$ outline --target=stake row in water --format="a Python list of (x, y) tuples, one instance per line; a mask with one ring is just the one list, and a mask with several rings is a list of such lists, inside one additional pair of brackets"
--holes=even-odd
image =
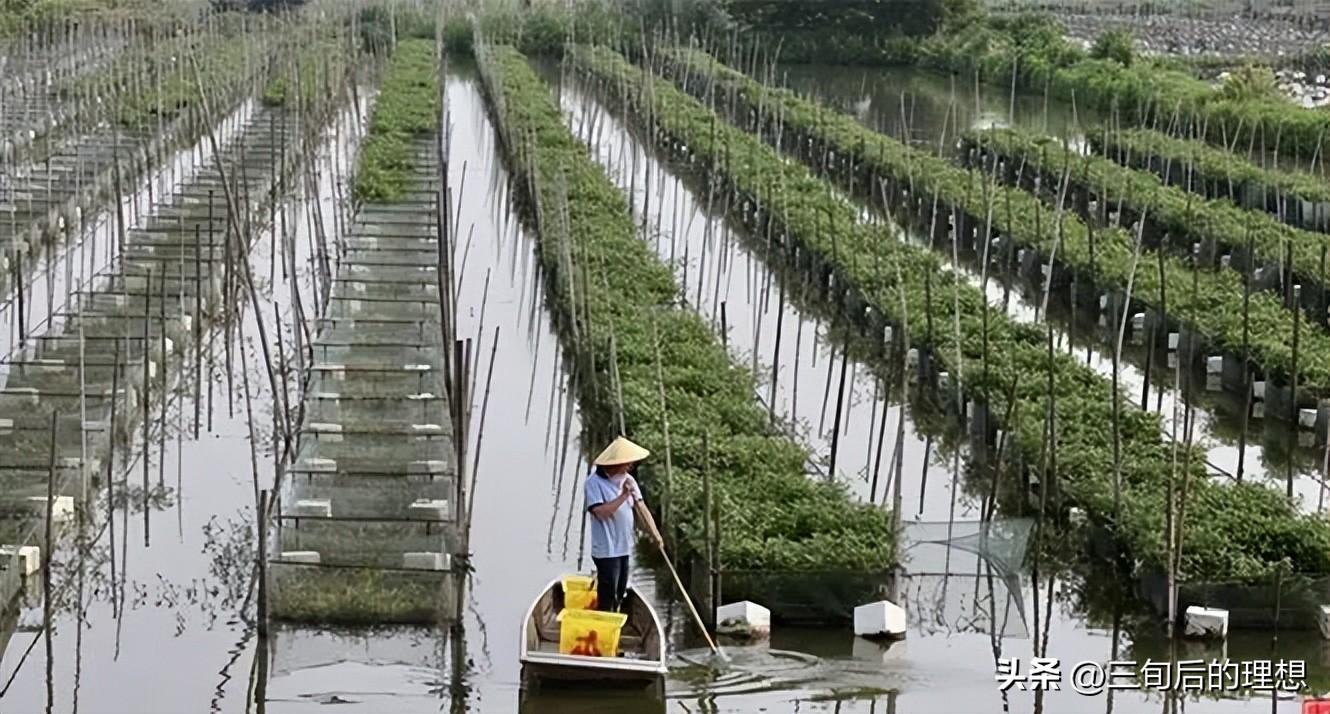
[[(909, 339), (946, 365), (993, 414), (1006, 414), (1019, 454), (1042, 454), (1052, 392), (1057, 451), (1055, 479), (1040, 479), (1043, 484), (1055, 484), (1095, 518), (1112, 527), (1127, 550), (1148, 567), (1165, 568), (1165, 495), (1174, 471), (1156, 416), (1122, 403), (1118, 412), (1122, 470), (1121, 512), (1115, 521), (1113, 395), (1110, 383), (1067, 354), (1049, 355), (1043, 329), (1015, 323), (987, 304), (982, 293), (941, 268), (941, 261), (927, 250), (904, 243), (888, 228), (857, 223), (854, 208), (830, 194), (827, 186), (802, 167), (788, 162), (757, 138), (718, 121), (714, 113), (666, 80), (652, 79), (611, 50), (579, 48), (574, 61), (617, 90), (640, 111), (655, 117), (660, 141), (689, 154), (693, 162), (729, 184), (749, 203), (745, 210), (762, 210), (765, 220), (779, 222), (776, 238), (789, 237), (833, 273), (833, 278), (888, 321), (909, 330)], [(1182, 571), (1190, 578), (1235, 578), (1268, 575), (1285, 556), (1302, 572), (1330, 572), (1330, 524), (1311, 516), (1299, 516), (1282, 495), (1262, 486), (1217, 484), (1202, 480), (1199, 457), (1187, 449), (1180, 460), (1193, 480)], [(951, 330), (919, 328), (920, 315), (948, 315), (959, 323), (960, 345)], [(808, 103), (798, 109), (809, 119), (818, 106)], [(962, 363), (955, 363), (959, 346)]]
[(536, 209), (542, 262), (558, 297), (562, 318), (578, 326), (576, 348), (588, 374), (579, 380), (584, 416), (595, 434), (615, 430), (617, 393), (622, 393), (622, 417), (632, 438), (665, 457), (655, 463), (668, 463), (668, 479), (655, 467), (644, 469), (644, 484), (670, 503), (671, 523), (685, 552), (706, 553), (704, 473), (715, 473), (715, 503), (726, 515), (726, 534), (719, 557), (728, 569), (783, 571), (804, 569), (882, 571), (893, 562), (893, 539), (885, 512), (853, 503), (843, 488), (804, 476), (807, 449), (770, 429), (767, 414), (754, 397), (754, 376), (734, 363), (700, 316), (678, 306), (678, 290), (669, 268), (654, 257), (650, 245), (640, 238), (624, 197), (566, 128), (547, 86), (538, 79), (522, 55), (512, 48), (481, 46), (478, 54), (488, 94), (510, 157)]

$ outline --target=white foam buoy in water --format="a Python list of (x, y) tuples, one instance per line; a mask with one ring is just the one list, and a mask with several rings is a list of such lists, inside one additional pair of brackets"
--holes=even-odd
[(854, 631), (856, 636), (868, 638), (876, 638), (899, 639), (904, 637), (907, 631), (907, 617), (904, 609), (887, 600), (881, 600), (856, 607), (854, 611)]
[(295, 563), (312, 564), (321, 564), (321, 554), (317, 551), (282, 551), (280, 557), (281, 560)]
[(771, 619), (770, 610), (749, 600), (722, 605), (716, 612), (716, 632), (723, 635), (753, 638), (765, 638), (770, 635)]
[(1317, 611), (1317, 622), (1323, 639), (1330, 640), (1330, 605), (1320, 605)]
[(0, 558), (13, 558), (16, 553), (19, 559), (21, 572), (25, 576), (32, 576), (41, 569), (41, 552), (39, 546), (29, 545), (20, 546), (4, 545), (0, 547)]
[(1185, 612), (1185, 619), (1184, 636), (1191, 638), (1214, 638), (1223, 639), (1227, 636), (1229, 621), (1229, 611), (1221, 609), (1196, 606), (1189, 606)]

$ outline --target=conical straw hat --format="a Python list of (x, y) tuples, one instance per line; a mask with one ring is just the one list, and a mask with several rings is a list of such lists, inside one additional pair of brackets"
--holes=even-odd
[(593, 463), (598, 466), (610, 466), (634, 463), (644, 460), (650, 455), (649, 451), (624, 437), (620, 436), (601, 452)]

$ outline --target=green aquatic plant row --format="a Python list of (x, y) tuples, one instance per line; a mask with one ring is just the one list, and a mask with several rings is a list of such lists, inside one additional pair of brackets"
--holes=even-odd
[(418, 135), (437, 130), (439, 121), (440, 101), (434, 41), (425, 39), (408, 39), (399, 43), (392, 55), (383, 84), (370, 117), (368, 134), (362, 144), (353, 186), (355, 200), (392, 202), (401, 198), (407, 187), (412, 166), (412, 141)]
[[(707, 166), (750, 201), (760, 203), (780, 226), (776, 232), (790, 237), (834, 269), (839, 284), (850, 286), (874, 309), (898, 325), (909, 324), (911, 344), (924, 347), (952, 373), (959, 376), (968, 394), (984, 400), (992, 414), (1013, 416), (1005, 427), (1014, 434), (1017, 452), (1034, 458), (1030, 468), (1039, 471), (1051, 393), (1056, 396), (1056, 480), (1058, 489), (1113, 532), (1129, 556), (1145, 566), (1164, 569), (1166, 501), (1170, 478), (1187, 473), (1190, 482), (1181, 574), (1188, 580), (1230, 580), (1267, 577), (1286, 560), (1299, 572), (1330, 573), (1330, 523), (1311, 515), (1300, 515), (1284, 495), (1257, 483), (1231, 484), (1206, 480), (1199, 453), (1177, 447), (1178, 467), (1174, 469), (1173, 444), (1164, 442), (1158, 417), (1121, 401), (1119, 420), (1122, 473), (1121, 513), (1115, 517), (1113, 394), (1110, 382), (1070, 355), (1058, 352), (1050, 361), (1042, 327), (1014, 322), (1001, 310), (988, 305), (979, 290), (947, 270), (932, 251), (904, 242), (887, 227), (859, 223), (855, 206), (836, 196), (805, 168), (786, 159), (756, 137), (729, 125), (669, 81), (651, 78), (615, 52), (601, 48), (577, 48), (571, 56), (574, 63), (623, 98), (641, 116), (652, 116), (659, 141), (685, 148), (695, 165)], [(766, 106), (785, 113), (786, 126), (803, 121), (828, 128), (841, 126), (836, 116), (783, 91), (765, 93)], [(699, 70), (734, 83), (742, 75), (712, 60)], [(749, 86), (749, 101), (760, 99), (761, 85)], [(931, 311), (936, 326), (931, 332), (924, 326)], [(874, 141), (870, 153), (890, 150)], [(963, 182), (965, 171), (950, 177)], [(942, 167), (916, 169), (941, 172)]]
[[(886, 572), (894, 563), (894, 536), (885, 510), (855, 502), (842, 486), (806, 477), (807, 449), (770, 428), (768, 415), (755, 399), (753, 375), (736, 363), (699, 315), (681, 305), (672, 272), (639, 236), (624, 196), (566, 127), (550, 91), (515, 48), (477, 43), (476, 49), (487, 91), (513, 167), (537, 207), (541, 258), (565, 319), (575, 321), (581, 340), (575, 347), (599, 380), (606, 381), (617, 372), (625, 423), (632, 438), (659, 455), (643, 471), (643, 482), (658, 498), (669, 492), (668, 526), (680, 533), (685, 552), (706, 553), (704, 482), (710, 472), (722, 517), (721, 560), (726, 570)], [(616, 413), (614, 391), (582, 385), (583, 415)], [(667, 485), (664, 463), (668, 443), (671, 466)], [(600, 428), (614, 428), (612, 418)]]
[[(799, 132), (826, 145), (838, 156), (851, 158), (858, 170), (910, 184), (915, 195), (938, 199), (984, 221), (991, 220), (994, 234), (1044, 255), (1056, 254), (1061, 266), (1094, 280), (1096, 285), (1124, 290), (1130, 282), (1134, 298), (1157, 309), (1166, 305), (1166, 313), (1218, 347), (1241, 354), (1243, 343), (1243, 275), (1231, 270), (1196, 270), (1186, 260), (1145, 250), (1133, 277), (1135, 237), (1122, 229), (1092, 229), (1069, 210), (1056, 222), (1053, 209), (1038, 197), (1019, 188), (1006, 185), (979, 171), (967, 169), (863, 126), (855, 118), (806, 99), (784, 88), (769, 88), (700, 51), (683, 49), (662, 53), (681, 72), (716, 81), (718, 92), (732, 92), (752, 108), (762, 107), (771, 122), (777, 117), (787, 133)], [(1290, 378), (1293, 368), (1293, 315), (1272, 292), (1253, 291), (1247, 328), (1250, 359), (1264, 370), (1282, 378)], [(1311, 392), (1330, 395), (1330, 334), (1302, 325), (1297, 366), (1300, 384)]]
[[(1287, 249), (1291, 249), (1294, 275), (1315, 285), (1321, 285), (1330, 236), (1298, 229), (1282, 223), (1265, 213), (1240, 208), (1225, 200), (1209, 200), (1166, 184), (1153, 173), (1127, 168), (1105, 158), (1075, 153), (1056, 140), (1012, 128), (970, 134), (971, 139), (989, 150), (1052, 177), (1068, 172), (1071, 181), (1136, 211), (1174, 235), (1245, 250), (1249, 240), (1255, 257), (1271, 266), (1284, 264)], [(1240, 354), (1243, 344), (1244, 276), (1235, 270), (1196, 270), (1177, 258), (1165, 257), (1169, 314), (1197, 327), (1206, 338), (1224, 349)], [(1294, 320), (1300, 320), (1299, 381), (1307, 389), (1321, 395), (1330, 394), (1330, 335), (1324, 328), (1294, 314), (1273, 293), (1261, 291), (1251, 296), (1252, 311), (1247, 327), (1251, 332), (1251, 357), (1259, 366), (1287, 377), (1293, 373)], [(1130, 251), (1108, 264), (1112, 252), (1103, 251), (1096, 255), (1099, 278), (1111, 278), (1124, 285), (1130, 276)], [(1159, 294), (1158, 271), (1136, 271), (1143, 300)], [(1114, 242), (1129, 250), (1129, 238), (1123, 231), (1099, 231), (1097, 241), (1108, 250)], [(1077, 220), (1074, 229), (1086, 235), (1085, 246), (1088, 261), (1088, 230)], [(1064, 232), (1074, 225), (1064, 219)], [(1073, 246), (1064, 233), (1063, 246)], [(1158, 260), (1150, 258), (1145, 265), (1155, 265)]]
[(1283, 196), (1313, 203), (1330, 203), (1330, 180), (1303, 171), (1263, 167), (1236, 153), (1195, 140), (1186, 139), (1149, 129), (1125, 129), (1103, 133), (1093, 132), (1087, 137), (1098, 152), (1121, 162), (1126, 161), (1135, 166), (1149, 161), (1153, 165), (1167, 164), (1190, 172), (1194, 182), (1204, 182), (1217, 188), (1210, 195), (1225, 193), (1231, 185), (1234, 196), (1246, 191), (1267, 192), (1271, 198)]
[(1048, 16), (1023, 15), (1009, 18), (991, 18), (933, 37), (922, 46), (919, 60), (924, 65), (973, 77), (978, 74), (982, 81), (1005, 87), (1014, 81), (1033, 92), (1050, 94), (1120, 116), (1126, 122), (1145, 125), (1161, 114), (1166, 120), (1178, 115), (1207, 127), (1208, 140), (1245, 146), (1249, 143), (1307, 157), (1317, 154), (1330, 129), (1330, 111), (1300, 108), (1281, 96), (1227, 92), (1187, 73), (1143, 58), (1126, 65), (1109, 57), (1095, 59), (1069, 42), (1060, 26)]
[(281, 24), (258, 21), (236, 26), (208, 35), (183, 51), (157, 57), (158, 63), (152, 83), (145, 86), (140, 93), (124, 97), (115, 108), (117, 120), (125, 127), (144, 131), (154, 129), (158, 121), (171, 121), (202, 106), (203, 91), (207, 91), (210, 99), (251, 86), (252, 78), (266, 69), (266, 61), (274, 36), (273, 29)]
[(1093, 154), (1082, 154), (1057, 139), (1014, 128), (1000, 128), (966, 133), (966, 140), (1026, 165), (1027, 170), (1037, 170), (1048, 176), (1060, 177), (1065, 172), (1072, 183), (1116, 205), (1120, 200), (1122, 205), (1173, 235), (1197, 241), (1208, 241), (1225, 248), (1244, 248), (1250, 242), (1257, 260), (1273, 265), (1284, 263), (1291, 247), (1293, 273), (1303, 280), (1321, 284), (1326, 269), (1325, 258), (1330, 248), (1330, 236), (1289, 226), (1265, 212), (1242, 208), (1225, 199), (1208, 199), (1167, 183), (1155, 173), (1124, 166), (1109, 158)]

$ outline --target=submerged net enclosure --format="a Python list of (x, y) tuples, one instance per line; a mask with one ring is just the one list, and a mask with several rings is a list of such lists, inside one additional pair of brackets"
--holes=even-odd
[[(226, 174), (226, 180), (244, 195), (237, 209), (252, 222), (261, 221), (280, 177), (278, 145), (296, 147), (294, 127), (280, 110), (257, 109), (242, 124), (236, 137), (182, 186), (154, 206), (151, 214), (126, 233), (122, 252), (110, 264), (76, 285), (72, 275), (75, 248), (62, 258), (70, 304), (48, 303), (46, 317), (16, 339), (13, 351), (0, 364), (0, 613), (4, 612), (28, 582), (41, 580), (40, 565), (72, 529), (79, 509), (95, 524), (102, 514), (93, 509), (99, 500), (138, 507), (169, 492), (161, 482), (160, 459), (154, 460), (158, 475), (140, 485), (119, 469), (141, 463), (145, 445), (157, 451), (168, 427), (162, 415), (167, 401), (178, 401), (185, 371), (199, 354), (203, 335), (221, 320), (220, 268), (227, 249), (237, 250), (228, 228), (220, 164), (243, 169)], [(49, 502), (50, 544), (46, 541)]]
[[(912, 627), (951, 632), (981, 632), (1004, 637), (1024, 637), (1028, 635), (1021, 591), (1021, 574), (1033, 524), (1030, 519), (996, 519), (991, 521), (915, 522), (903, 524), (901, 558), (897, 571), (884, 561), (882, 571), (819, 570), (815, 566), (795, 572), (718, 569), (719, 604), (751, 599), (770, 609), (775, 617), (787, 622), (819, 623), (852, 619), (854, 607), (888, 597), (910, 611)], [(700, 559), (691, 564), (689, 588), (704, 604), (712, 602), (709, 567)]]
[(271, 615), (280, 620), (329, 623), (432, 623), (452, 611), (448, 577), (457, 543), (459, 486), (447, 388), (438, 289), (439, 256), (435, 207), (439, 169), (430, 139), (412, 145), (414, 175), (399, 201), (366, 204), (346, 234), (327, 309), (315, 341), (298, 454), (278, 497), (275, 548), (270, 557)]

